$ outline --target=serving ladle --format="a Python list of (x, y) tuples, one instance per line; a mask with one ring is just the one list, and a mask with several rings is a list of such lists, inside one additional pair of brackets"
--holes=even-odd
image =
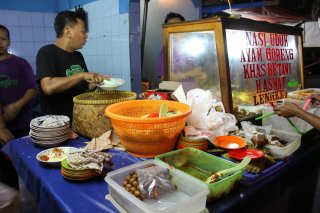
[(242, 169), (248, 165), (251, 160), (251, 157), (247, 156), (239, 163), (239, 164), (234, 167), (219, 171), (219, 172), (214, 173), (204, 181), (208, 184), (209, 184), (217, 182), (220, 179), (224, 176), (229, 175), (238, 171)]

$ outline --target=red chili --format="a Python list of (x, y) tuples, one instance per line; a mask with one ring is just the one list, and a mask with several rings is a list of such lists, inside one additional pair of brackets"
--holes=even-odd
[(155, 118), (159, 117), (159, 113), (157, 112), (155, 113), (150, 113), (148, 116), (148, 118)]
[(41, 155), (40, 154), (39, 159), (43, 161), (48, 161), (49, 159), (49, 157), (45, 155)]

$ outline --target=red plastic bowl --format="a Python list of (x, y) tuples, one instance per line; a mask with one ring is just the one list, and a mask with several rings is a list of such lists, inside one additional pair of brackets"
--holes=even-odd
[(228, 155), (232, 158), (237, 160), (241, 160), (245, 157), (247, 156), (251, 157), (252, 160), (260, 158), (264, 156), (264, 153), (262, 151), (254, 149), (240, 149), (236, 150), (233, 150), (229, 151)]

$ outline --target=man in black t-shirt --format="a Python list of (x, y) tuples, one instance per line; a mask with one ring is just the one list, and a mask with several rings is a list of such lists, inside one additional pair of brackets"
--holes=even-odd
[(37, 80), (40, 85), (40, 100), (41, 110), (43, 114), (47, 114), (66, 115), (72, 118), (73, 104), (73, 97), (86, 92), (94, 90), (98, 84), (109, 76), (103, 76), (96, 73), (88, 72), (88, 70), (81, 52), (75, 50), (81, 49), (86, 42), (88, 36), (86, 30), (85, 23), (81, 15), (75, 12), (69, 11), (63, 11), (58, 14), (55, 19), (54, 26), (57, 38), (54, 44), (47, 45), (41, 48), (37, 54), (36, 63), (37, 69), (36, 74)]

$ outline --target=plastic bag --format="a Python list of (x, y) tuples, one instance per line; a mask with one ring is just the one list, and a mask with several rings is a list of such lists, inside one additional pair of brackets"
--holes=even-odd
[(212, 131), (212, 135), (225, 135), (230, 131), (234, 131), (239, 129), (236, 125), (237, 121), (234, 115), (224, 112), (225, 110), (223, 105), (221, 102), (217, 102), (213, 97), (212, 93), (209, 90), (205, 91), (201, 89), (192, 89), (187, 94), (187, 101), (190, 106), (192, 110), (192, 114), (188, 118), (188, 123), (187, 121), (188, 126), (192, 126), (196, 129), (201, 130), (207, 130)]
[(207, 127), (210, 130), (214, 130), (215, 134), (218, 135), (224, 135), (228, 133), (229, 132), (238, 130), (238, 128), (236, 125), (237, 121), (234, 115), (227, 113), (211, 111), (210, 112), (206, 119)]
[(214, 137), (214, 133), (212, 131), (208, 130), (195, 129), (193, 126), (185, 126), (184, 131), (185, 137), (189, 138), (190, 139), (197, 139), (206, 138), (210, 138)]
[(252, 135), (256, 133), (262, 133), (266, 135), (269, 135), (271, 131), (272, 127), (273, 126), (262, 126), (252, 125), (252, 123), (248, 121), (242, 121), (241, 124), (241, 126), (243, 130), (246, 134), (250, 134)]
[(187, 94), (187, 102), (189, 106), (190, 106), (192, 110), (192, 114), (188, 116), (188, 122), (187, 120), (188, 125), (195, 127), (193, 128), (202, 129), (207, 129), (207, 125), (206, 122), (204, 122), (210, 109), (212, 105), (212, 93), (209, 91), (205, 91), (201, 89), (192, 89), (194, 90), (190, 90)]
[(258, 147), (264, 145), (267, 141), (267, 140), (266, 136), (271, 134), (270, 133), (272, 128), (272, 126), (262, 126), (252, 125), (252, 123), (248, 121), (242, 121), (241, 124), (241, 126), (243, 130), (245, 133), (245, 138), (248, 143), (255, 145), (255, 147)]
[(166, 192), (168, 192), (176, 190), (176, 186), (171, 182), (172, 177), (170, 173), (169, 169), (161, 167), (156, 165), (152, 165), (152, 166), (146, 168), (140, 169), (136, 169), (136, 173), (138, 177), (139, 185), (140, 192), (143, 199), (159, 199), (160, 196)]

